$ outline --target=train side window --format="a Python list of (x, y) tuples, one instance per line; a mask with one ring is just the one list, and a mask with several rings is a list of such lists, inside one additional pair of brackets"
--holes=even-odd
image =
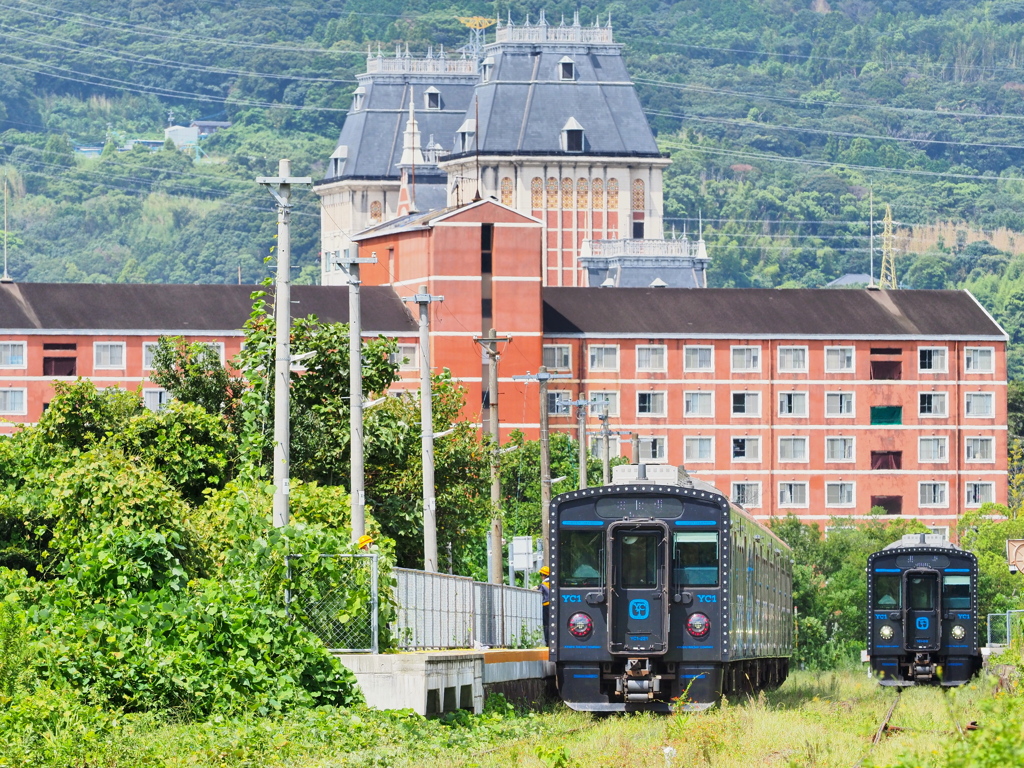
[(674, 579), (677, 586), (690, 587), (716, 587), (719, 583), (719, 532), (682, 532), (673, 534), (673, 559)]
[(893, 575), (876, 575), (874, 582), (875, 593), (874, 608), (881, 609), (899, 609), (901, 605), (900, 577), (897, 573)]
[(658, 583), (658, 545), (660, 536), (654, 532), (623, 536), (621, 540), (621, 587), (630, 588), (656, 587)]
[(935, 581), (934, 577), (928, 576), (922, 577), (912, 577), (909, 579), (908, 602), (908, 610), (934, 610), (935, 586)]
[(603, 585), (604, 577), (604, 532), (575, 532), (561, 531), (559, 572), (560, 576), (560, 585), (564, 587), (598, 587)]
[(946, 609), (963, 609), (967, 610), (971, 609), (970, 576), (944, 575), (943, 580), (943, 604)]

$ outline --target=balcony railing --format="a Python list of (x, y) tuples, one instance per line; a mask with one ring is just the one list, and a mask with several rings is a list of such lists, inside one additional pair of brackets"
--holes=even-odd
[(638, 239), (592, 240), (584, 241), (582, 256), (605, 258), (628, 256), (667, 257), (679, 257), (700, 258), (700, 241), (684, 239)]

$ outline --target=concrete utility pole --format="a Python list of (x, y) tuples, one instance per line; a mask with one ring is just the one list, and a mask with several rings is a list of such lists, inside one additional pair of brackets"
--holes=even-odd
[(491, 583), (503, 584), (502, 553), (502, 521), (499, 513), (501, 497), (499, 456), (500, 440), (500, 429), (498, 413), (498, 376), (497, 365), (500, 358), (497, 349), (497, 343), (510, 341), (510, 337), (498, 337), (494, 329), (490, 328), (486, 337), (476, 337), (474, 340), (483, 347), (488, 359), (488, 420), (493, 443), (491, 470), (491, 494), (492, 520), (490, 534), (491, 545), (490, 550), (491, 555), (488, 570)]
[(537, 375), (528, 374), (511, 377), (517, 381), (538, 381), (540, 393), (539, 425), (540, 429), (540, 458), (541, 492), (540, 509), (544, 564), (550, 565), (548, 548), (549, 534), (549, 516), (548, 509), (551, 497), (550, 448), (549, 431), (548, 394), (548, 383), (549, 379), (571, 378), (571, 374), (549, 373), (545, 366), (541, 366)]
[(604, 403), (580, 398), (575, 400), (558, 400), (557, 405), (577, 406), (577, 428), (579, 447), (579, 489), (587, 489), (587, 456), (588, 450), (586, 444), (586, 408), (591, 405)]
[(274, 468), (273, 475), (275, 490), (273, 501), (273, 522), (276, 528), (286, 526), (289, 522), (290, 465), (289, 460), (290, 432), (290, 286), (290, 233), (291, 185), (311, 185), (311, 177), (291, 177), (290, 159), (280, 159), (278, 177), (257, 177), (256, 182), (269, 188), (278, 205), (277, 271), (275, 285), (275, 319), (276, 329), (274, 395)]
[(444, 296), (433, 296), (429, 294), (428, 286), (420, 285), (418, 293), (403, 300), (416, 303), (419, 307), (420, 383), (423, 481), (424, 547), (424, 570), (428, 572), (437, 572), (436, 504), (434, 470), (432, 399), (432, 390), (430, 372), (429, 303), (444, 301)]
[(376, 252), (367, 258), (352, 257), (335, 252), (336, 262), (347, 272), (349, 287), (350, 423), (350, 468), (351, 540), (356, 543), (365, 533), (365, 484), (363, 402), (361, 344), (361, 329), (360, 264), (377, 263)]
[(618, 435), (632, 435), (631, 431), (611, 430), (608, 422), (609, 416), (605, 408), (605, 412), (598, 417), (602, 423), (600, 431), (589, 434), (599, 435), (602, 439), (603, 446), (602, 455), (603, 485), (609, 485), (611, 480), (610, 456), (610, 442), (613, 435), (618, 439)]

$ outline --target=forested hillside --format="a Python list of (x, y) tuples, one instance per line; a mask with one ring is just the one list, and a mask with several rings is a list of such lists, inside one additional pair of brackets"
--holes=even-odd
[[(287, 2), (176, 0), (8, 0), (0, 6), (0, 158), (10, 185), (10, 271), (14, 279), (40, 281), (253, 281), (265, 275), (275, 227), (270, 195), (253, 178), (275, 172), (279, 157), (291, 157), (295, 174), (320, 176), (340, 129), (367, 46), (405, 44), (415, 53), (443, 43), (450, 53), (468, 39), (458, 16), (476, 14), (536, 20), (542, 7), (553, 24), (579, 9), (583, 24), (610, 18), (659, 141), (675, 160), (666, 180), (669, 233), (702, 228), (712, 257), (711, 284), (723, 286), (818, 286), (847, 273), (868, 272), (870, 204), (876, 218), (875, 271), (881, 256), (881, 216), (889, 204), (897, 233), (897, 273), (907, 287), (967, 286), (995, 313), (1017, 343), (1024, 342), (1024, 255), (1024, 202), (1024, 0), (978, 3), (949, 0), (721, 0), (717, 2), (476, 2), (333, 0)], [(130, 138), (162, 139), (168, 121), (186, 125), (193, 119), (228, 120), (233, 126), (203, 141), (199, 160), (171, 150), (116, 152)], [(316, 279), (319, 211), (313, 193), (300, 193), (292, 243), (301, 281)], [(107, 145), (102, 157), (83, 158), (73, 146)], [(1024, 374), (1024, 356), (1013, 353), (1014, 374)]]

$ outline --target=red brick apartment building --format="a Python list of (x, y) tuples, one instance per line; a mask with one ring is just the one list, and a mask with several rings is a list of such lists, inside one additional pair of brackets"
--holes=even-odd
[[(469, 392), (466, 417), (482, 421), (485, 374), (478, 338), (490, 328), (510, 340), (500, 345), (499, 400), (503, 435), (517, 428), (536, 439), (540, 404), (537, 384), (512, 379), (545, 366), (568, 377), (551, 382), (546, 405), (553, 430), (575, 432), (576, 416), (560, 400), (589, 399), (588, 430), (596, 432), (605, 406), (613, 430), (638, 434), (643, 461), (679, 464), (728, 493), (761, 518), (790, 513), (824, 526), (833, 515), (863, 519), (873, 505), (947, 529), (964, 511), (1007, 498), (1005, 333), (967, 291), (812, 290), (544, 287), (541, 278), (542, 229), (538, 220), (490, 199), (458, 208), (403, 216), (355, 236), (361, 257), (376, 253), (378, 264), (363, 266), (363, 334), (398, 337), (406, 363), (401, 388), (418, 387), (416, 308), (402, 301), (424, 286), (445, 300), (429, 304), (432, 367), (451, 369)], [(156, 408), (166, 395), (147, 381), (147, 350), (163, 334), (219, 343), (227, 360), (239, 351), (242, 326), (250, 311), (249, 286), (1, 284), (0, 306), (0, 408), (6, 431), (37, 420), (57, 378), (89, 377), (102, 386), (143, 387), (147, 403)], [(294, 313), (347, 322), (347, 286), (293, 287)]]

